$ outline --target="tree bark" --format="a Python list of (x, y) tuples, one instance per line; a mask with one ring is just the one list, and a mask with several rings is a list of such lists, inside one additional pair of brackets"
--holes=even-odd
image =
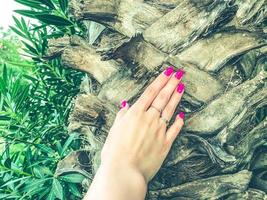
[[(220, 1), (212, 0), (199, 1), (193, 0), (148, 0), (144, 1), (120, 0), (71, 0), (70, 13), (78, 20), (100, 23), (106, 27), (92, 45), (87, 42), (91, 38), (70, 37), (66, 36), (49, 42), (48, 57), (60, 56), (65, 66), (86, 72), (88, 76), (84, 80), (81, 86), (81, 92), (74, 101), (74, 107), (69, 120), (69, 131), (82, 133), (85, 139), (83, 146), (85, 150), (75, 153), (87, 152), (87, 163), (76, 163), (76, 170), (85, 172), (88, 177), (88, 186), (100, 163), (100, 151), (116, 114), (121, 99), (127, 99), (130, 104), (135, 102), (148, 84), (168, 65), (173, 65), (176, 69), (183, 68), (186, 73), (183, 80), (187, 88), (180, 104), (175, 112), (186, 111), (185, 125), (158, 173), (149, 184), (147, 199), (263, 199), (267, 199), (267, 116), (267, 74), (266, 70), (267, 58), (266, 22), (267, 18), (267, 0), (238, 0), (234, 1), (224, 0)], [(60, 174), (72, 168), (64, 162), (57, 167)], [(73, 161), (73, 153), (68, 158)]]

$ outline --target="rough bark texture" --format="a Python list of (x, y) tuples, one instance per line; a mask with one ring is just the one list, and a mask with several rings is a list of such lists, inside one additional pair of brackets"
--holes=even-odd
[[(92, 23), (103, 32), (90, 34), (88, 38), (66, 37), (50, 41), (49, 57), (60, 56), (66, 66), (87, 72), (88, 74), (81, 86), (81, 92), (74, 101), (75, 105), (69, 120), (69, 131), (82, 133), (84, 137), (84, 151), (74, 152), (61, 162), (58, 167), (59, 174), (69, 170), (75, 170), (87, 176), (89, 184), (100, 163), (100, 151), (116, 114), (120, 100), (126, 98), (131, 104), (137, 99), (147, 85), (168, 65), (184, 69), (186, 73), (184, 77), (186, 88), (185, 94), (176, 112), (186, 111), (186, 122), (182, 132), (176, 140), (161, 169), (150, 183), (146, 199), (169, 199), (174, 200), (183, 199), (267, 199), (267, 117), (259, 113), (266, 113), (267, 105), (267, 74), (266, 70), (267, 60), (267, 39), (266, 35), (267, 7), (267, 0), (238, 0), (234, 1), (224, 0), (169, 0), (71, 0), (70, 11), (76, 19)], [(74, 157), (83, 158), (77, 161)]]

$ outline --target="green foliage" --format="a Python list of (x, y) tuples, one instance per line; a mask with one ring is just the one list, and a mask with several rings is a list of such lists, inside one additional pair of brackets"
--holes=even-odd
[[(71, 108), (71, 98), (77, 93), (78, 89), (73, 90), (77, 81), (71, 79), (72, 76), (77, 78), (78, 74), (74, 72), (65, 73), (63, 68), (59, 66), (51, 66), (45, 75), (33, 77), (19, 75), (15, 72), (9, 70), (4, 66), (3, 73), (0, 79), (0, 95), (1, 108), (0, 117), (0, 137), (4, 139), (5, 143), (5, 149), (0, 157), (0, 194), (7, 199), (11, 198), (20, 199), (26, 198), (41, 199), (42, 196), (59, 197), (60, 188), (64, 188), (62, 195), (72, 196), (68, 193), (75, 188), (73, 196), (77, 196), (80, 191), (78, 185), (74, 186), (69, 186), (68, 182), (77, 183), (81, 183), (81, 175), (78, 174), (79, 178), (77, 180), (77, 174), (67, 174), (65, 179), (54, 175), (58, 161), (64, 158), (70, 151), (77, 150), (81, 144), (77, 134), (68, 134), (66, 127), (68, 114)], [(69, 79), (69, 81), (60, 79), (51, 69), (54, 67), (59, 70), (60, 75)], [(51, 81), (45, 80), (45, 76), (49, 77)], [(58, 90), (62, 90), (60, 94)], [(73, 181), (68, 180), (73, 178)]]
[[(48, 37), (60, 37), (66, 34), (71, 35), (76, 34), (83, 35), (85, 29), (84, 29), (82, 24), (76, 21), (68, 15), (68, 0), (41, 0), (37, 1), (29, 0), (15, 0), (15, 1), (28, 7), (28, 10), (15, 10), (15, 12), (24, 16), (35, 19), (38, 19), (40, 24), (40, 25), (33, 28), (37, 30), (44, 27), (49, 27), (53, 33)], [(12, 27), (13, 32), (14, 31), (24, 38), (28, 39), (27, 35), (27, 31), (25, 32), (27, 28), (25, 21), (21, 21), (22, 23), (15, 19), (16, 27)]]
[[(13, 34), (10, 30), (6, 32), (4, 32), (0, 27), (0, 65), (7, 64), (9, 68), (13, 68), (17, 71), (24, 73), (29, 73), (31, 70), (33, 66), (31, 61), (23, 59), (20, 54), (18, 50), (21, 46), (21, 43), (16, 35)], [(0, 72), (2, 72), (2, 70), (0, 67)]]
[[(9, 46), (6, 56), (14, 59), (7, 59), (1, 63), (0, 90), (0, 142), (2, 141), (4, 147), (0, 152), (0, 199), (77, 199), (82, 198), (81, 183), (85, 177), (78, 173), (64, 173), (64, 175), (57, 175), (56, 170), (58, 162), (63, 159), (71, 152), (80, 148), (81, 144), (80, 136), (74, 133), (69, 134), (67, 130), (67, 121), (72, 105), (72, 99), (79, 91), (79, 87), (83, 74), (72, 69), (64, 68), (59, 58), (49, 61), (44, 59), (47, 49), (48, 39), (74, 34), (83, 35), (83, 27), (67, 15), (67, 8), (68, 2), (65, 0), (41, 0), (37, 1), (29, 0), (16, 0), (17, 2), (29, 7), (29, 10), (18, 10), (16, 12), (28, 17), (39, 19), (35, 22), (27, 22), (23, 16), (19, 19), (14, 16), (15, 26), (10, 29), (19, 36), (23, 45), (23, 54), (32, 59), (32, 61), (25, 60), (19, 56), (19, 46)], [(26, 69), (28, 73), (22, 73), (17, 67)]]

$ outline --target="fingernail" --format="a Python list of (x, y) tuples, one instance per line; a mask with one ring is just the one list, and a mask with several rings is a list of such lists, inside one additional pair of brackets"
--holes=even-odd
[(177, 92), (182, 93), (184, 91), (185, 85), (184, 84), (180, 82), (177, 87)]
[(175, 77), (178, 79), (181, 79), (185, 72), (181, 69), (180, 69), (175, 73)]
[(185, 113), (183, 112), (181, 112), (177, 115), (182, 119), (184, 119), (185, 115)]
[(120, 109), (124, 108), (127, 104), (127, 101), (126, 100), (122, 100), (121, 102)]
[(173, 66), (169, 66), (165, 71), (164, 73), (166, 76), (170, 76), (173, 72), (174, 70)]

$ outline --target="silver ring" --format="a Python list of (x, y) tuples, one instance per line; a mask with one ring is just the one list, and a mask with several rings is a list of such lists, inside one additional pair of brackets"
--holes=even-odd
[(161, 116), (161, 118), (166, 124), (167, 126), (169, 123), (169, 119), (168, 121), (165, 117)]
[(155, 109), (161, 114), (162, 110), (158, 108), (154, 107), (156, 106), (151, 105), (150, 107), (154, 108)]

